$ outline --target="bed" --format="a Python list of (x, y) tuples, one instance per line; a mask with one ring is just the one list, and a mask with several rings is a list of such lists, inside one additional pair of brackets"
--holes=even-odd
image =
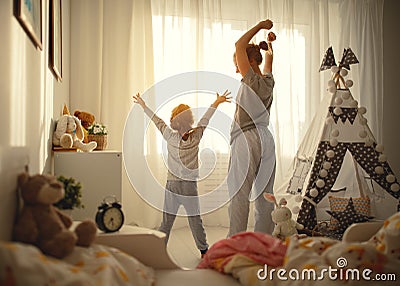
[[(176, 265), (168, 255), (165, 245), (165, 234), (147, 228), (124, 226), (118, 233), (108, 234), (99, 234), (94, 244), (88, 248), (76, 248), (74, 252), (63, 260), (59, 260), (43, 255), (36, 247), (10, 241), (14, 216), (16, 211), (16, 175), (24, 171), (29, 161), (26, 148), (0, 148), (0, 237), (0, 286), (7, 285), (143, 285), (150, 286), (185, 285), (216, 285), (220, 286), (229, 285), (259, 286), (276, 285), (351, 285), (377, 285), (375, 281), (367, 281), (363, 279), (330, 279), (324, 271), (324, 280), (300, 277), (303, 272), (308, 273), (312, 270), (319, 271), (332, 267), (338, 270), (350, 269), (365, 270), (372, 269), (373, 273), (385, 274), (386, 282), (379, 281), (379, 285), (399, 285), (400, 277), (400, 212), (384, 222), (354, 224), (346, 230), (341, 241), (323, 237), (309, 237), (302, 239), (291, 237), (285, 243), (266, 235), (251, 233), (243, 233), (229, 239), (223, 239), (212, 246), (200, 264), (198, 269), (192, 270), (184, 269)], [(300, 273), (297, 279), (291, 279), (289, 273), (293, 274)]]
[(125, 285), (161, 286), (172, 285), (240, 285), (233, 277), (219, 273), (211, 269), (200, 269), (192, 270), (184, 269), (175, 264), (167, 253), (164, 234), (154, 230), (144, 228), (124, 226), (118, 233), (110, 234), (99, 234), (94, 244), (88, 248), (76, 247), (73, 253), (62, 260), (55, 259), (42, 254), (36, 247), (11, 241), (12, 226), (16, 211), (17, 199), (17, 175), (25, 171), (29, 163), (28, 151), (25, 147), (6, 148), (0, 147), (0, 226), (0, 285)]

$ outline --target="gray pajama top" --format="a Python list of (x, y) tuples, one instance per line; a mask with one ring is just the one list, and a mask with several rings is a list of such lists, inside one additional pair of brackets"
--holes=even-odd
[(181, 135), (177, 131), (172, 129), (150, 109), (146, 105), (144, 111), (154, 123), (163, 136), (167, 143), (168, 157), (167, 161), (168, 171), (167, 180), (180, 181), (197, 181), (199, 174), (198, 166), (199, 167), (198, 161), (199, 144), (204, 131), (216, 109), (210, 106), (198, 123), (186, 141), (182, 139)]
[(236, 99), (236, 108), (234, 116), (234, 120), (231, 127), (231, 142), (241, 133), (247, 130), (258, 127), (268, 127), (269, 123), (269, 113), (273, 98), (273, 89), (275, 82), (272, 74), (268, 73), (262, 76), (255, 73), (251, 67), (242, 79), (242, 83), (238, 91)]

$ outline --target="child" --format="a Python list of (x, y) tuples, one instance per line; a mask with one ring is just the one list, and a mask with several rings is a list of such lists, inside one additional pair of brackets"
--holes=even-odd
[(197, 248), (200, 250), (202, 258), (208, 249), (206, 235), (200, 215), (197, 186), (198, 170), (198, 160), (199, 144), (209, 120), (214, 113), (219, 104), (226, 102), (230, 102), (229, 92), (225, 91), (223, 95), (218, 94), (216, 99), (206, 112), (198, 123), (196, 127), (192, 127), (194, 122), (193, 115), (188, 105), (180, 104), (172, 110), (170, 121), (172, 126), (170, 127), (150, 109), (146, 105), (139, 93), (133, 96), (135, 103), (139, 104), (160, 131), (167, 142), (168, 156), (168, 172), (164, 202), (163, 219), (159, 230), (166, 234), (166, 242), (168, 242), (169, 237), (179, 206), (183, 205), (187, 213), (189, 213), (188, 220)]

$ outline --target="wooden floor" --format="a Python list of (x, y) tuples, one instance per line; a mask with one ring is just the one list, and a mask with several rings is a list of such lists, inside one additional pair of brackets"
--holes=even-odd
[[(201, 260), (201, 255), (195, 244), (192, 234), (189, 227), (182, 227), (184, 228), (173, 229), (171, 233), (169, 241), (167, 247), (169, 253), (172, 259), (180, 266), (185, 268), (194, 269)], [(214, 243), (222, 239), (226, 238), (228, 232), (228, 228), (220, 227), (209, 227), (205, 226), (207, 237), (208, 244), (211, 246)]]

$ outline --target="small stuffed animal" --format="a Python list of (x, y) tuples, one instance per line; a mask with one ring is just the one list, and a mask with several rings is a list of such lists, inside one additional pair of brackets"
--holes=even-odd
[(88, 131), (87, 131), (90, 125), (91, 126), (95, 121), (95, 116), (89, 112), (76, 110), (74, 112), (74, 116), (80, 119), (82, 127), (83, 127), (84, 137), (83, 142), (87, 143), (88, 141), (87, 134), (88, 136)]
[(71, 253), (76, 245), (86, 247), (90, 246), (96, 237), (97, 229), (96, 224), (91, 220), (87, 220), (82, 222), (76, 227), (74, 233), (68, 229), (72, 224), (71, 218), (58, 210), (58, 209), (52, 205), (64, 197), (64, 191), (63, 184), (56, 179), (56, 177), (48, 175), (39, 175), (30, 176), (26, 173), (23, 173), (18, 176), (18, 184), (24, 204), (15, 224), (13, 232), (15, 241), (32, 244), (36, 246), (45, 254), (58, 258), (62, 258)]
[(266, 192), (263, 197), (268, 201), (274, 203), (276, 207), (271, 213), (272, 221), (276, 224), (272, 235), (279, 238), (284, 240), (286, 237), (298, 234), (297, 230), (301, 230), (305, 227), (292, 219), (292, 213), (290, 209), (286, 207), (287, 202), (283, 197), (280, 201), (278, 206), (275, 196)]
[(88, 143), (83, 143), (84, 135), (83, 129), (80, 121), (77, 117), (67, 114), (63, 114), (60, 118), (57, 123), (56, 129), (53, 134), (53, 146), (60, 146), (67, 149), (74, 147), (83, 151), (88, 152), (93, 151), (97, 147), (97, 143), (93, 141)]

